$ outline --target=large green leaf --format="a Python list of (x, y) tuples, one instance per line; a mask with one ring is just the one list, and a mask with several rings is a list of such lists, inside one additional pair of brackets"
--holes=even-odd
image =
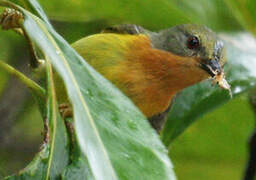
[(216, 31), (233, 31), (241, 29), (241, 26), (234, 17), (232, 9), (228, 8), (224, 1), (222, 0), (212, 0), (208, 1), (202, 0), (195, 0), (191, 1), (181, 0), (171, 0), (178, 8), (180, 10), (188, 17), (190, 17), (191, 21), (191, 22), (196, 23), (203, 24), (207, 26)]
[(189, 1), (181, 0), (150, 0), (146, 1), (132, 0), (129, 1), (125, 0), (110, 0), (106, 1), (100, 0), (77, 0), (71, 2), (67, 0), (63, 1), (59, 0), (50, 0), (39, 0), (52, 19), (55, 19), (65, 21), (69, 20), (72, 21), (80, 21), (105, 20), (112, 24), (123, 23), (133, 23), (141, 25), (152, 30), (157, 30), (178, 24), (187, 23), (197, 23), (204, 24), (218, 31), (229, 30), (234, 30), (241, 29), (240, 25), (234, 17), (232, 9), (229, 9), (223, 0), (210, 0), (212, 1), (198, 0)]
[[(71, 135), (73, 136), (72, 140), (73, 140), (70, 154), (71, 162), (67, 168), (62, 172), (62, 176), (61, 176), (63, 180), (75, 180), (84, 179), (89, 180), (94, 179), (91, 171), (89, 166), (87, 158), (82, 153), (79, 145), (75, 138), (75, 134)], [(69, 120), (69, 122), (73, 122), (71, 121)]]
[(225, 0), (226, 3), (237, 19), (244, 28), (256, 35), (256, 10), (255, 12), (256, 5), (256, 1), (254, 0), (248, 0), (244, 1), (238, 0), (240, 1), (234, 0)]
[(58, 179), (60, 178), (62, 172), (67, 166), (69, 162), (69, 157), (68, 138), (65, 126), (60, 115), (58, 111), (53, 81), (53, 77), (50, 65), (48, 65), (48, 80), (47, 103), (47, 116), (45, 117), (49, 124), (49, 142), (45, 142), (42, 149), (36, 156), (32, 162), (24, 169), (20, 171), (17, 175), (10, 176), (5, 179), (12, 180), (22, 180), (24, 179), (29, 180)]
[[(65, 82), (74, 111), (75, 129), (82, 152), (87, 155), (90, 168), (95, 179), (135, 179), (139, 177), (142, 179), (175, 179), (170, 161), (165, 148), (162, 144), (154, 130), (150, 126), (145, 118), (126, 96), (125, 96), (87, 64), (66, 42), (66, 41), (57, 34), (51, 26), (23, 9), (19, 9), (24, 13), (25, 19), (23, 27), (35, 45), (42, 51), (46, 58), (50, 60)], [(34, 9), (41, 10), (39, 6)]]
[[(197, 119), (202, 116), (206, 113), (216, 108), (230, 99), (228, 92), (221, 89), (217, 87), (212, 87), (212, 86), (209, 80), (186, 89), (177, 97), (176, 101), (171, 110), (169, 114), (167, 123), (162, 134), (162, 138), (166, 146), (169, 146), (172, 141)], [(227, 49), (227, 58), (228, 60), (225, 66), (226, 73), (228, 82), (230, 83), (232, 88), (233, 96), (235, 96), (246, 91), (252, 87), (256, 85), (256, 51), (255, 53), (256, 45), (256, 41), (250, 34), (240, 33), (242, 34), (224, 35), (220, 36), (225, 40)]]
[(109, 21), (111, 24), (124, 23), (134, 23), (153, 29), (160, 29), (169, 27), (176, 24), (189, 22), (189, 17), (184, 14), (172, 1), (166, 0), (149, 0), (145, 1), (137, 0), (110, 0), (106, 1), (102, 0), (78, 0), (74, 1), (66, 0), (40, 0), (40, 2), (46, 9), (47, 14), (53, 19), (61, 20), (68, 21), (66, 20), (77, 21), (85, 21), (98, 20), (100, 19)]

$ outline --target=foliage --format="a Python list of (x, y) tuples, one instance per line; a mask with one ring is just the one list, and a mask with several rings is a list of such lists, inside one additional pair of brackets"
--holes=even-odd
[[(57, 104), (52, 86), (47, 89), (48, 104), (47, 109), (50, 126), (50, 141), (36, 157), (32, 163), (18, 176), (14, 176), (9, 178), (34, 177), (45, 171), (47, 177), (55, 178), (60, 175), (65, 179), (77, 179), (76, 174), (83, 174), (83, 177), (94, 178), (108, 177), (112, 179), (120, 178), (121, 179), (138, 177), (143, 173), (145, 179), (154, 178), (152, 179), (174, 178), (169, 161), (166, 156), (166, 151), (159, 141), (158, 137), (149, 126), (144, 118), (126, 97), (125, 97), (108, 82), (86, 64), (54, 30), (43, 12), (34, 0), (24, 1), (25, 7), (42, 19), (39, 19), (24, 10), (26, 17), (24, 27), (31, 39), (44, 54), (44, 58), (49, 60), (64, 79), (75, 111), (75, 126), (79, 147), (76, 142), (68, 142), (68, 134), (56, 108)], [(241, 2), (243, 1), (228, 0), (224, 2), (219, 0), (209, 1), (197, 0), (193, 1), (163, 0), (159, 1), (153, 0), (147, 1), (126, 1), (112, 0), (107, 3), (103, 1), (85, 1), (79, 0), (72, 3), (55, 0), (50, 3), (45, 0), (41, 2), (52, 19), (70, 21), (71, 25), (83, 22), (95, 22), (99, 21), (105, 24), (124, 23), (137, 23), (153, 30), (157, 30), (181, 23), (198, 23), (205, 24), (217, 31), (238, 31), (243, 27), (255, 34), (253, 7), (256, 3), (252, 1)], [(200, 117), (230, 100), (228, 93), (210, 85), (209, 80), (184, 90), (178, 97), (172, 109), (161, 137), (165, 145), (170, 147), (171, 142), (188, 127)], [(255, 54), (254, 50), (256, 46), (254, 43), (246, 44), (254, 41), (253, 37), (244, 33), (227, 33), (220, 36), (225, 40), (227, 48), (228, 62), (225, 69), (227, 73), (227, 79), (231, 83), (234, 96), (245, 92), (255, 85), (255, 74), (254, 65)], [(52, 84), (50, 65), (48, 65), (48, 84)], [(64, 156), (57, 156), (58, 148), (63, 149)], [(68, 13), (59, 8), (60, 4), (68, 9)], [(66, 160), (68, 152), (70, 160)], [(65, 137), (62, 143), (60, 137)], [(99, 115), (98, 111), (102, 111), (102, 115)], [(97, 153), (93, 157), (91, 153)], [(63, 165), (59, 162), (63, 160)]]
[[(167, 151), (161, 143), (157, 135), (151, 128), (144, 117), (132, 103), (111, 84), (90, 67), (68, 44), (65, 40), (55, 32), (38, 4), (32, 1), (34, 7), (45, 22), (34, 16), (22, 8), (16, 7), (23, 12), (25, 20), (22, 24), (23, 28), (30, 39), (41, 51), (47, 62), (50, 61), (63, 78), (67, 88), (74, 112), (74, 127), (81, 150), (83, 152), (82, 159), (88, 159), (90, 170), (82, 176), (77, 170), (80, 179), (90, 176), (96, 179), (132, 179), (139, 176), (146, 179), (175, 179), (172, 170), (171, 164), (167, 155)], [(61, 125), (56, 126), (58, 117), (56, 98), (54, 98), (54, 87), (53, 82), (48, 80), (48, 103), (54, 103), (46, 109), (48, 113), (47, 117), (50, 121), (50, 144), (46, 143), (46, 147), (24, 171), (20, 172), (18, 176), (10, 177), (10, 179), (29, 178), (47, 178), (55, 179), (60, 177), (65, 167), (65, 155), (61, 156), (57, 151), (65, 152), (67, 148), (64, 142), (60, 143), (56, 140), (62, 141), (60, 137), (65, 137), (64, 132), (59, 129)], [(75, 171), (69, 168), (64, 174), (63, 178), (69, 177), (69, 171)], [(8, 5), (10, 4), (2, 0), (2, 5)], [(47, 71), (52, 80), (50, 68)], [(77, 156), (81, 154), (77, 153), (69, 156)], [(57, 150), (60, 144), (62, 150)], [(73, 157), (78, 161), (79, 157)], [(59, 130), (62, 134), (58, 135)], [(16, 8), (14, 5), (9, 6)]]

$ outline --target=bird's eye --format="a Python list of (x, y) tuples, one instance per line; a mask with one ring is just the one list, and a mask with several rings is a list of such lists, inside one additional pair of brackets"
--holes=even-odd
[(192, 36), (190, 37), (189, 37), (187, 41), (187, 45), (189, 49), (194, 49), (198, 47), (200, 43), (199, 44), (199, 40), (196, 36)]

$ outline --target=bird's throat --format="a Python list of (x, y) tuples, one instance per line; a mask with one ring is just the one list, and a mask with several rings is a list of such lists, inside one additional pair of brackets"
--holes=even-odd
[(174, 55), (168, 52), (152, 48), (149, 40), (147, 39), (140, 40), (136, 40), (130, 47), (130, 51), (126, 55), (126, 61), (123, 62), (123, 66), (126, 67), (126, 71), (121, 76), (124, 84), (121, 88), (133, 101), (147, 117), (150, 117), (165, 111), (167, 109), (176, 93), (185, 88), (203, 80), (210, 76), (203, 70), (199, 68), (197, 59), (187, 58)]

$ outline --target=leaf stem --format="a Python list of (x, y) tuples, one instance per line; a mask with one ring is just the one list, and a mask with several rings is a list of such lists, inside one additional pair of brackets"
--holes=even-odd
[(35, 82), (27, 77), (22, 73), (17, 70), (11, 66), (7, 64), (2, 61), (0, 61), (0, 68), (9, 74), (14, 76), (16, 77), (24, 84), (29, 88), (34, 95), (38, 96), (43, 99), (46, 97), (45, 94), (45, 90)]

